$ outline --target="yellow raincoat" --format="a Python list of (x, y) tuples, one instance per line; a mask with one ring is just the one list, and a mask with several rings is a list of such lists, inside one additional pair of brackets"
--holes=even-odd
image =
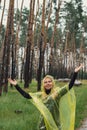
[(54, 85), (54, 81), (52, 78), (53, 83), (53, 87), (50, 94), (48, 95), (45, 93), (44, 88), (42, 85), (42, 90), (44, 91), (40, 92), (39, 92), (35, 94), (36, 93), (28, 93), (31, 95), (32, 99), (31, 101), (36, 107), (40, 112), (41, 114), (39, 123), (38, 130), (74, 130), (75, 116), (75, 107), (76, 103), (75, 96), (73, 88), (69, 91), (68, 88), (68, 84), (63, 87), (60, 88), (58, 87), (55, 88)]

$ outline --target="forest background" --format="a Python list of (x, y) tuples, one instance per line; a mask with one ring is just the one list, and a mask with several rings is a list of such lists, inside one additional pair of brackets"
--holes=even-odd
[[(11, 77), (13, 79), (19, 79), (21, 82), (24, 81), (24, 88), (28, 88), (33, 79), (37, 79), (37, 91), (41, 90), (41, 79), (47, 74), (53, 75), (55, 79), (62, 78), (70, 78), (72, 72), (76, 65), (80, 63), (84, 63), (84, 67), (82, 71), (80, 72), (79, 77), (81, 79), (87, 79), (87, 37), (86, 39), (87, 33), (87, 9), (85, 3), (84, 5), (82, 0), (61, 1), (63, 0), (42, 0), (44, 1), (36, 0), (30, 0), (30, 2), (27, 2), (28, 7), (26, 7), (24, 3), (27, 0), (22, 0), (20, 4), (20, 9), (19, 6), (19, 1), (13, 0), (0, 0), (0, 5), (1, 3), (0, 10), (1, 14), (0, 27), (0, 95), (2, 95), (2, 92), (8, 92), (8, 77)], [(8, 9), (6, 3), (6, 1), (8, 4)]]

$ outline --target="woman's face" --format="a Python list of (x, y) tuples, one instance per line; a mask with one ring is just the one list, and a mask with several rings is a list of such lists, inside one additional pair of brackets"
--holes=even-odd
[(53, 87), (53, 83), (51, 79), (50, 78), (46, 78), (43, 82), (44, 84), (44, 88), (47, 90), (51, 89)]

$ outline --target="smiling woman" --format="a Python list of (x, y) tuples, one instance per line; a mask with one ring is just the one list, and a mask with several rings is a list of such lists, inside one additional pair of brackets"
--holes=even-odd
[[(55, 130), (74, 130), (75, 114), (75, 98), (73, 90), (70, 90), (73, 86), (75, 80), (77, 76), (78, 71), (83, 67), (82, 63), (80, 66), (76, 68), (69, 84), (68, 84), (63, 87), (59, 88), (55, 88), (55, 85), (53, 77), (48, 75), (43, 79), (42, 86), (42, 90), (41, 92), (33, 93), (27, 93), (20, 88), (16, 80), (8, 79), (9, 82), (15, 86), (15, 87), (25, 98), (30, 99), (31, 99), (32, 105), (33, 103), (40, 112), (41, 113), (39, 122), (37, 128), (39, 130)], [(63, 97), (65, 98), (62, 98)]]

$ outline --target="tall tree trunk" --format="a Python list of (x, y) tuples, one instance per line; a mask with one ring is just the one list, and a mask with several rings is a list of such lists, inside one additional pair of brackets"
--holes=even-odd
[(30, 11), (28, 25), (27, 39), (26, 41), (27, 41), (26, 55), (25, 65), (24, 70), (24, 86), (25, 88), (29, 87), (30, 80), (30, 76), (31, 62), (31, 50), (33, 35), (32, 36), (33, 32), (33, 14), (32, 16), (33, 6), (34, 6), (33, 3), (34, 1), (31, 0), (30, 3)]
[(9, 5), (9, 9), (7, 21), (7, 25), (6, 30), (4, 42), (4, 47), (2, 61), (1, 73), (0, 82), (0, 89), (1, 91), (0, 92), (2, 92), (2, 85), (4, 81), (4, 91), (7, 92), (8, 90), (8, 86), (7, 88), (8, 83), (8, 79), (7, 81), (9, 74), (10, 69), (9, 71), (10, 57), (10, 47), (11, 39), (13, 28), (13, 21), (14, 7), (14, 0), (10, 0)]
[[(86, 64), (85, 63), (85, 59), (84, 61), (85, 57), (85, 52), (84, 41), (84, 37), (82, 33), (82, 35), (80, 47), (80, 60), (79, 58), (80, 63)], [(82, 68), (81, 79), (83, 79), (83, 70)]]
[(23, 78), (24, 66), (24, 58), (22, 58), (21, 68), (20, 77), (20, 82), (22, 82), (24, 77)]
[(58, 1), (58, 6), (56, 12), (56, 16), (55, 20), (54, 29), (51, 40), (51, 50), (49, 60), (50, 58), (49, 65), (49, 74), (52, 74), (52, 65), (53, 61), (52, 63), (53, 58), (53, 54), (54, 42), (54, 36), (56, 33), (56, 27), (59, 21), (59, 13), (61, 4), (61, 0)]
[[(32, 72), (33, 71), (33, 58), (34, 58), (34, 33), (35, 33), (35, 28), (34, 28), (34, 31), (32, 31), (31, 57), (30, 57), (30, 68), (29, 69), (30, 69), (30, 73), (29, 73), (29, 79), (31, 79), (29, 81), (30, 84), (32, 80), (32, 73), (34, 73)], [(33, 4), (32, 4), (32, 14), (31, 15), (32, 15), (32, 21), (31, 20), (32, 28), (33, 28), (33, 24), (34, 24), (34, 9), (35, 9), (35, 0), (33, 0)], [(35, 26), (34, 26), (35, 27)]]
[(66, 72), (67, 72), (68, 68), (68, 54), (70, 49), (69, 46), (69, 39), (68, 41), (69, 33), (69, 29), (66, 33), (66, 39), (65, 44), (64, 55), (64, 59), (65, 63), (64, 61), (65, 64), (64, 64)]
[(41, 30), (40, 41), (39, 45), (40, 43), (39, 48), (40, 53), (39, 58), (39, 64), (37, 72), (37, 78), (38, 86), (37, 90), (40, 91), (41, 89), (41, 81), (42, 71), (44, 60), (44, 36), (45, 22), (45, 0), (43, 0), (42, 14), (42, 25)]
[(17, 71), (15, 72), (16, 74), (17, 79), (18, 77), (18, 71), (19, 73), (18, 66), (18, 60), (19, 46), (19, 35), (21, 23), (22, 12), (24, 1), (25, 0), (22, 0), (21, 5), (20, 13), (19, 18), (19, 22), (17, 24), (16, 39), (15, 40), (15, 66), (14, 67), (16, 68), (13, 68)]
[[(47, 44), (47, 40), (48, 36), (47, 38), (48, 27), (50, 22), (50, 19), (52, 11), (52, 4), (53, 0), (51, 0), (50, 3), (47, 4), (50, 4), (49, 12), (48, 17), (46, 28), (45, 34), (43, 35), (45, 35), (44, 38), (44, 51), (45, 53), (49, 53), (50, 52), (46, 52), (45, 49), (46, 48), (48, 48)], [(46, 67), (49, 68), (48, 65), (48, 58), (47, 60), (46, 63), (47, 61), (47, 66), (44, 66), (44, 77), (47, 72), (48, 74), (49, 72), (48, 68), (46, 73), (46, 70), (45, 71)], [(49, 51), (49, 49), (46, 50)], [(45, 64), (45, 63), (44, 62), (44, 64)]]

